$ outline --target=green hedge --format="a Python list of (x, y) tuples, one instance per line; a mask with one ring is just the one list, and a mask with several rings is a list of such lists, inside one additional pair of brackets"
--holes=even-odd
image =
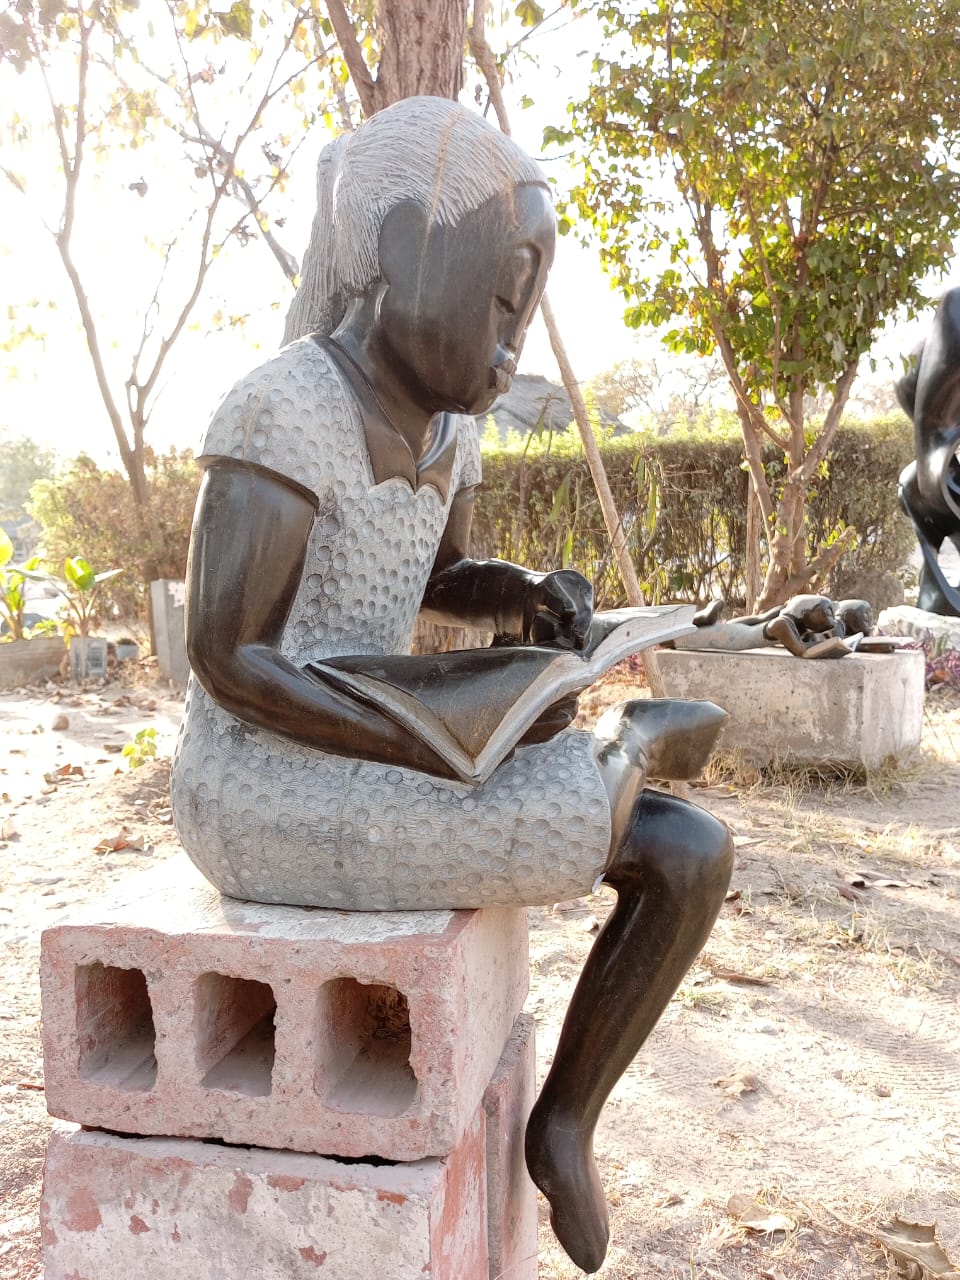
[[(732, 602), (743, 601), (748, 479), (739, 434), (680, 433), (664, 438), (634, 435), (601, 440), (601, 453), (642, 584), (651, 600), (678, 598), (703, 601), (718, 595)], [(624, 602), (599, 507), (576, 431), (498, 448), (488, 431), (484, 437), (484, 483), (477, 502), (474, 526), (474, 555), (497, 555), (544, 570), (569, 566), (578, 568), (596, 582), (598, 605), (609, 606)], [(817, 480), (808, 509), (808, 539), (811, 549), (851, 524), (859, 533), (856, 549), (846, 556), (826, 588), (846, 596), (853, 581), (899, 573), (914, 543), (913, 532), (897, 506), (897, 476), (913, 455), (912, 430), (906, 419), (898, 415), (866, 423), (848, 423), (839, 430), (829, 464)], [(766, 460), (772, 480), (783, 465), (772, 445)]]
[[(678, 599), (704, 601), (713, 596), (742, 602), (747, 488), (740, 437), (732, 432), (725, 435), (681, 433), (665, 438), (636, 435), (601, 440), (601, 452), (641, 578), (651, 600)], [(506, 446), (489, 430), (483, 438), (484, 484), (477, 500), (472, 552), (479, 557), (497, 556), (542, 569), (577, 566), (596, 583), (599, 606), (623, 604), (622, 589), (577, 431), (525, 440), (513, 432)], [(80, 456), (58, 477), (33, 486), (31, 511), (43, 526), (43, 541), (53, 566), (69, 555), (81, 554), (98, 568), (123, 567), (128, 571), (110, 583), (109, 603), (129, 618), (145, 610), (144, 565), (153, 561), (163, 577), (183, 577), (191, 519), (199, 477), (189, 452), (150, 456), (151, 505), (148, 538), (143, 537), (126, 478)], [(809, 505), (810, 545), (851, 524), (860, 538), (826, 587), (838, 597), (851, 594), (858, 582), (898, 573), (915, 543), (910, 525), (897, 507), (896, 483), (899, 472), (913, 456), (912, 431), (905, 418), (900, 416), (843, 427)], [(872, 589), (867, 595), (878, 608), (885, 604)], [(778, 461), (771, 451), (769, 466), (775, 471)]]

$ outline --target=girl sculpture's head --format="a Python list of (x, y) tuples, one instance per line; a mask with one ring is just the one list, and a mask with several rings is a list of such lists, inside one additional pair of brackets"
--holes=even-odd
[[(476, 114), (444, 98), (412, 98), (394, 104), (324, 150), (318, 164), (318, 205), (299, 289), (286, 321), (285, 343), (310, 332), (330, 333), (340, 324), (351, 300), (379, 291), (377, 320), (397, 358), (411, 362), (415, 376), (436, 385), (437, 406), (480, 413), (509, 384), (514, 362), (552, 260), (554, 224), (545, 180), (538, 166), (509, 139)], [(475, 362), (484, 366), (461, 372), (455, 387), (443, 372), (463, 364), (465, 347), (478, 346)]]

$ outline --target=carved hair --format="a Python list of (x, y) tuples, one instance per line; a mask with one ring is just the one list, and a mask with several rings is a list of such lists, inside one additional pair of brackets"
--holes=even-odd
[(342, 318), (349, 298), (362, 295), (380, 275), (378, 243), (383, 220), (391, 208), (405, 200), (415, 200), (429, 215), (432, 222), (453, 226), (492, 197), (524, 183), (547, 185), (542, 171), (514, 142), (475, 114), (449, 99), (419, 96), (401, 101), (369, 118), (354, 134), (344, 134), (320, 153), (317, 171), (317, 208), (303, 264), (301, 282), (287, 316), (283, 340), (286, 344), (310, 332), (332, 333)]

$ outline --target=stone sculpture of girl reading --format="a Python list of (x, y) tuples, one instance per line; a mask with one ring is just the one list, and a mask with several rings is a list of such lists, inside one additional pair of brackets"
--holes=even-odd
[[(472, 507), (481, 468), (473, 418), (508, 388), (554, 254), (554, 216), (543, 174), (514, 144), (473, 113), (441, 99), (411, 99), (385, 110), (326, 150), (319, 166), (319, 208), (287, 346), (229, 391), (207, 431), (188, 571), (188, 651), (194, 673), (171, 781), (176, 825), (187, 852), (220, 891), (240, 899), (356, 910), (439, 909), (550, 903), (589, 892), (601, 878), (618, 892), (617, 904), (595, 944), (572, 1000), (550, 1073), (527, 1127), (529, 1173), (550, 1200), (554, 1231), (571, 1257), (587, 1272), (600, 1267), (608, 1242), (607, 1210), (593, 1155), (593, 1131), (604, 1101), (641, 1046), (706, 939), (728, 886), (733, 852), (727, 829), (702, 809), (644, 786), (647, 779), (693, 777), (707, 757), (724, 718), (710, 703), (636, 702), (608, 716), (600, 735), (569, 729), (570, 708), (554, 707), (482, 786), (453, 781), (440, 758), (386, 715), (329, 687), (310, 665), (339, 654), (407, 654), (417, 613), (445, 623), (483, 628), (516, 640), (581, 647), (591, 620), (592, 589), (578, 573), (543, 574), (467, 556)], [(455, 692), (470, 715), (470, 689)]]

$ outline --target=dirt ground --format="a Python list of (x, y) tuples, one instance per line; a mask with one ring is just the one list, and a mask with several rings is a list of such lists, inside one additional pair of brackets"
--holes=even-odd
[[(600, 1276), (608, 1280), (808, 1280), (905, 1276), (918, 1280), (955, 1273), (931, 1252), (923, 1269), (907, 1269), (916, 1245), (902, 1245), (900, 1269), (878, 1242), (893, 1214), (931, 1225), (946, 1255), (960, 1265), (960, 697), (935, 688), (928, 696), (921, 752), (898, 770), (860, 781), (715, 772), (692, 796), (729, 823), (738, 853), (731, 894), (705, 951), (608, 1105), (595, 1144), (611, 1207), (612, 1245)], [(36, 1280), (40, 1275), (37, 1206), (48, 1123), (43, 1098), (37, 977), (40, 931), (116, 883), (174, 851), (166, 778), (180, 710), (180, 697), (160, 685), (146, 664), (97, 689), (53, 688), (0, 696), (0, 1157), (0, 1280)], [(530, 912), (532, 985), (528, 1006), (537, 1017), (539, 1071), (548, 1065), (570, 990), (611, 899), (605, 893)], [(552, 1239), (542, 1201), (541, 1279), (570, 1280), (580, 1274)], [(144, 727), (156, 728), (157, 757), (131, 772), (120, 748)], [(588, 712), (629, 691), (614, 683), (590, 698)]]

